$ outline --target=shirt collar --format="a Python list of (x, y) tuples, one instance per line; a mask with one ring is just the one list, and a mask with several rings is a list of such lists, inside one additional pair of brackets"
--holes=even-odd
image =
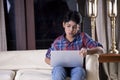
[[(66, 39), (65, 34), (66, 36), (65, 32), (62, 36), (62, 41), (67, 41), (70, 42)], [(77, 41), (78, 35), (80, 35), (80, 32), (78, 32), (75, 36), (74, 40), (72, 41), (73, 43), (76, 39)]]

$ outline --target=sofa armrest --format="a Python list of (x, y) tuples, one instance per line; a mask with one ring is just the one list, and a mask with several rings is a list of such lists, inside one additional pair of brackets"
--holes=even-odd
[(99, 55), (97, 54), (93, 54), (95, 55), (87, 55), (86, 58), (86, 63), (85, 61), (86, 64), (85, 65), (87, 73), (87, 79), (85, 80), (99, 80), (99, 60), (98, 62)]

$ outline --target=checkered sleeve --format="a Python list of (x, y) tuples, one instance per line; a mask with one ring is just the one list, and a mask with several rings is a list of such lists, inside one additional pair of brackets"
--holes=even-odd
[(98, 42), (92, 39), (88, 34), (84, 33), (82, 34), (83, 36), (83, 41), (84, 45), (88, 48), (99, 47), (97, 46), (102, 47), (103, 47), (102, 44), (101, 44)]

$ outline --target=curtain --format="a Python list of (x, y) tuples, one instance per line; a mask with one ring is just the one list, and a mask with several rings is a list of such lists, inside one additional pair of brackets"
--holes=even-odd
[[(119, 37), (120, 31), (120, 7), (119, 9), (120, 5), (120, 0), (118, 0), (118, 15), (116, 21), (116, 32), (117, 36), (116, 34), (117, 38), (117, 46), (120, 54), (120, 35)], [(118, 70), (117, 71), (118, 73), (118, 80), (120, 80), (120, 63), (117, 64), (118, 68), (117, 66)]]
[[(120, 80), (120, 63), (110, 63), (109, 66), (110, 76), (112, 80)], [(120, 7), (119, 9), (120, 5), (120, 0), (118, 0), (118, 11), (117, 9), (118, 13), (116, 14), (118, 14), (116, 18), (116, 41), (117, 51), (118, 49), (120, 53), (120, 38), (119, 33), (120, 35), (120, 28), (119, 30), (120, 24)]]
[[(109, 36), (110, 32), (110, 29), (112, 28), (106, 26), (110, 26), (111, 25), (107, 24), (106, 19), (108, 18), (106, 12), (107, 12), (105, 8), (106, 8), (105, 1), (103, 0), (98, 0), (98, 4), (99, 2), (98, 7), (99, 11), (98, 9), (98, 14), (96, 18), (96, 31), (98, 42), (102, 43), (104, 49), (104, 53), (107, 53), (108, 49), (108, 48), (110, 41), (107, 40), (110, 40), (110, 34)], [(108, 78), (108, 80), (110, 80), (108, 68), (108, 64), (107, 63), (103, 63), (102, 65), (104, 68), (106, 74)]]
[(0, 51), (6, 51), (7, 49), (6, 37), (5, 26), (5, 22), (4, 13), (3, 0), (0, 0)]
[[(104, 49), (104, 53), (108, 53), (111, 48), (111, 28), (110, 17), (109, 19), (107, 11), (108, 9), (107, 1), (105, 0), (98, 0), (98, 10), (99, 8), (98, 13), (98, 15), (96, 19), (96, 28), (97, 38), (99, 42), (103, 44)], [(120, 80), (120, 63), (104, 63), (102, 64), (103, 66), (105, 71), (108, 78), (108, 80)], [(116, 18), (116, 43), (117, 41), (116, 45), (119, 50), (120, 50), (120, 36), (118, 36), (120, 33), (120, 28), (119, 30), (120, 25), (119, 20), (120, 22), (120, 9), (118, 9), (118, 16)], [(120, 1), (118, 0), (118, 7), (120, 7)]]

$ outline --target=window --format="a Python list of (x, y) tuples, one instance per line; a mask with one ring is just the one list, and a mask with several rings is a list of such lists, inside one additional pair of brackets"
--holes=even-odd
[[(77, 11), (77, 7), (75, 7), (75, 6), (77, 6), (77, 5), (74, 0), (67, 0), (65, 1), (65, 0), (63, 1), (63, 0), (34, 0), (34, 11), (35, 13), (34, 13), (35, 14), (35, 31), (36, 33), (35, 34), (36, 35), (36, 47), (37, 49), (46, 49), (46, 48), (49, 48), (51, 44), (55, 38), (58, 37), (59, 35), (63, 34), (63, 29), (62, 29), (62, 20), (65, 13), (71, 8), (69, 7), (70, 3), (72, 3), (74, 1), (74, 4), (76, 4), (75, 6), (73, 5), (73, 9), (74, 9), (74, 6)], [(71, 7), (72, 7), (72, 4)], [(73, 1), (71, 2), (71, 1)], [(68, 1), (68, 2), (67, 2)]]

